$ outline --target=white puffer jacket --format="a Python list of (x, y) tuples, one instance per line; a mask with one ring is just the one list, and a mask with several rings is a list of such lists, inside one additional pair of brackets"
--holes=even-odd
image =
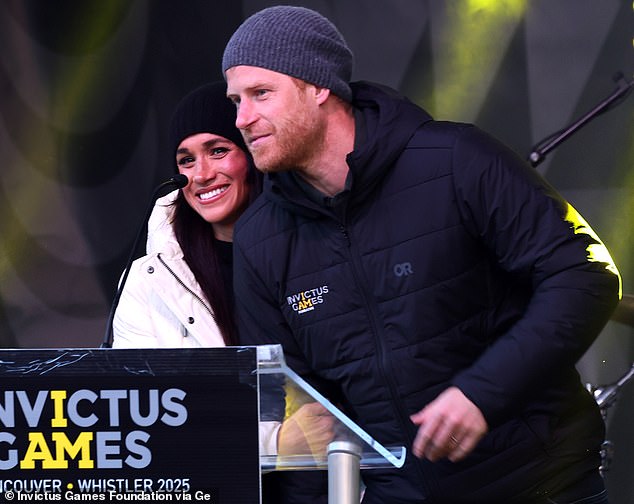
[(157, 200), (148, 223), (147, 255), (137, 259), (133, 263), (113, 321), (113, 348), (156, 348), (217, 347), (224, 346), (224, 341), (213, 317), (213, 312), (187, 264), (173, 231), (171, 220), (174, 208), (171, 204), (179, 192), (174, 191)]
[[(212, 311), (191, 271), (184, 260), (182, 251), (175, 237), (171, 223), (174, 208), (171, 204), (179, 193), (175, 191), (157, 200), (148, 223), (147, 255), (137, 259), (133, 263), (113, 321), (113, 348), (165, 348), (218, 347), (225, 346), (224, 341), (213, 317)], [(273, 421), (260, 422), (259, 430), (260, 454), (271, 455), (277, 454), (277, 435), (281, 423)]]

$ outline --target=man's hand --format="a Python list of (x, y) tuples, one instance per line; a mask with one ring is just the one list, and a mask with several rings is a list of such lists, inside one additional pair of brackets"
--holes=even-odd
[(327, 447), (334, 437), (335, 418), (320, 404), (316, 402), (312, 402), (303, 405), (292, 415), (283, 422), (278, 435), (278, 455), (290, 455), (311, 454), (316, 457), (326, 455)]
[(446, 390), (419, 412), (410, 417), (413, 423), (420, 426), (412, 447), (413, 453), (419, 458), (424, 457), (432, 461), (445, 457), (454, 462), (464, 459), (474, 448), (488, 430), (487, 424), (480, 410), (456, 387), (451, 387)]

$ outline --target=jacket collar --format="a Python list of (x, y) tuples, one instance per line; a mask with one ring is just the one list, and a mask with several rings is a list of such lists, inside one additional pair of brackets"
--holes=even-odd
[[(357, 82), (351, 84), (357, 131), (354, 149), (346, 158), (350, 171), (349, 180), (350, 194), (346, 201), (348, 205), (364, 200), (380, 182), (392, 165), (400, 155), (414, 133), (423, 123), (433, 120), (430, 115), (391, 88), (367, 82)], [(319, 214), (330, 214), (334, 211), (326, 205), (308, 196), (302, 186), (302, 182), (290, 172), (268, 174), (265, 179), (264, 192), (267, 198), (295, 213), (313, 217)]]

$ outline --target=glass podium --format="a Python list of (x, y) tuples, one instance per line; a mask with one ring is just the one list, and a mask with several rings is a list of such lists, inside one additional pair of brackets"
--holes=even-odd
[(0, 468), (0, 495), (14, 495), (16, 500), (38, 500), (45, 494), (55, 495), (55, 500), (84, 500), (87, 493), (109, 502), (120, 500), (132, 493), (149, 502), (169, 500), (204, 500), (220, 504), (252, 504), (261, 500), (262, 474), (273, 471), (328, 470), (329, 504), (360, 503), (360, 470), (403, 467), (406, 452), (404, 447), (386, 447), (375, 440), (287, 366), (280, 345), (176, 349), (167, 348), (113, 349), (0, 349)]
[(293, 470), (328, 470), (329, 504), (359, 503), (360, 499), (360, 471), (378, 468), (401, 468), (405, 462), (406, 450), (404, 446), (384, 446), (374, 439), (327, 399), (286, 365), (281, 345), (257, 346), (257, 366), (259, 401), (259, 428), (260, 466), (262, 472)]

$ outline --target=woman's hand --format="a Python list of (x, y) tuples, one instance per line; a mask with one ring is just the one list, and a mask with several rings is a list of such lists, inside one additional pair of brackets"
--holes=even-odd
[(334, 439), (334, 428), (336, 420), (325, 407), (315, 401), (303, 405), (292, 415), (283, 422), (278, 434), (278, 456), (310, 454), (314, 456), (325, 456), (328, 444)]

